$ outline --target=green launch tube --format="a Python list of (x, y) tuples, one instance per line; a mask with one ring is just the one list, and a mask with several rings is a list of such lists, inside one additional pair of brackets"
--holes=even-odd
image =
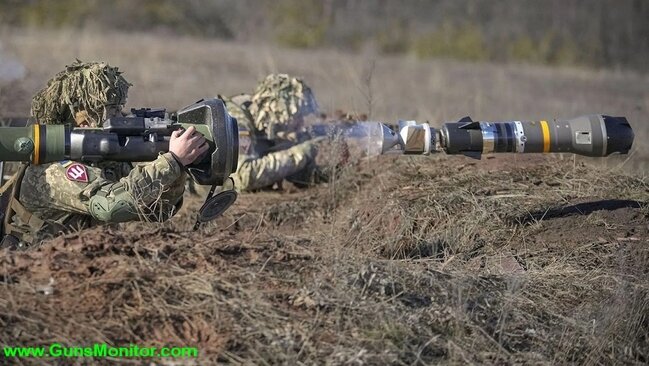
[(69, 129), (62, 125), (36, 125), (21, 127), (3, 127), (0, 131), (0, 160), (5, 161), (18, 161), (29, 162), (33, 164), (39, 164), (66, 159), (65, 142), (69, 138)]

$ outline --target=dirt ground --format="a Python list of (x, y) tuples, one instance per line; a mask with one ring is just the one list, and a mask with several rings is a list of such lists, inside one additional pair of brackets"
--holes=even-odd
[[(71, 345), (91, 343), (196, 346), (201, 351), (198, 360), (183, 360), (181, 364), (387, 364), (486, 363), (509, 364), (643, 364), (649, 359), (649, 330), (649, 223), (646, 198), (649, 187), (645, 179), (554, 158), (499, 157), (478, 162), (459, 157), (435, 158), (380, 158), (346, 169), (336, 181), (306, 191), (286, 186), (283, 191), (246, 194), (221, 218), (192, 233), (191, 203), (173, 222), (158, 225), (134, 224), (89, 230), (51, 240), (34, 250), (0, 252), (0, 276), (4, 295), (0, 300), (0, 343), (31, 345), (58, 342)], [(16, 364), (41, 363), (21, 358)], [(114, 363), (131, 363), (120, 358)], [(158, 364), (175, 364), (161, 359)]]
[[(563, 156), (497, 156), (477, 161), (455, 156), (371, 158), (343, 168), (335, 180), (306, 190), (284, 185), (283, 190), (243, 194), (224, 216), (191, 232), (200, 197), (188, 197), (182, 212), (165, 224), (131, 224), (96, 228), (56, 238), (28, 250), (0, 250), (0, 346), (41, 345), (57, 342), (72, 346), (102, 343), (118, 346), (196, 346), (200, 353), (198, 359), (109, 359), (110, 364), (172, 365), (239, 364), (417, 365), (440, 364), (645, 364), (649, 362), (649, 183), (642, 172), (646, 164), (646, 119), (649, 100), (648, 77), (620, 72), (537, 68), (384, 58), (377, 60), (373, 82), (363, 85), (368, 58), (315, 51), (305, 54), (185, 39), (172, 39), (175, 49), (191, 50), (193, 58), (185, 65), (180, 52), (171, 52), (164, 42), (147, 36), (80, 35), (72, 49), (64, 47), (67, 35), (13, 32), (1, 34), (7, 49), (26, 64), (27, 78), (0, 91), (9, 112), (23, 116), (29, 109), (25, 99), (75, 55), (87, 59), (105, 56), (128, 71), (135, 82), (134, 105), (178, 107), (215, 90), (220, 81), (225, 94), (248, 90), (262, 74), (279, 69), (312, 79), (324, 107), (366, 112), (371, 105), (377, 120), (424, 117), (439, 121), (470, 115), (493, 120), (553, 115), (567, 117), (596, 112), (628, 115), (637, 133), (633, 159), (586, 160)], [(0, 359), (0, 364), (60, 364), (60, 360)], [(67, 364), (105, 364), (106, 360), (70, 359)], [(374, 82), (374, 100), (368, 100), (365, 87)], [(145, 53), (148, 64), (134, 56)]]

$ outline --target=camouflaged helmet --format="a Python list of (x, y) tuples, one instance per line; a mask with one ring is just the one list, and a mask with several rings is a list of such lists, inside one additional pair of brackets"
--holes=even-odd
[(112, 67), (103, 62), (83, 62), (78, 60), (49, 80), (47, 86), (36, 94), (33, 99), (31, 113), (39, 123), (50, 124), (73, 124), (78, 126), (85, 125), (95, 127), (102, 121), (105, 116), (120, 110), (126, 102), (128, 89), (131, 85), (121, 74), (117, 67)]
[(257, 131), (264, 134), (270, 139), (274, 139), (279, 132), (293, 132), (300, 126), (296, 126), (298, 118), (317, 112), (318, 107), (311, 89), (299, 78), (292, 77), (286, 74), (270, 74), (257, 87), (251, 101), (250, 112), (254, 119), (254, 126)]

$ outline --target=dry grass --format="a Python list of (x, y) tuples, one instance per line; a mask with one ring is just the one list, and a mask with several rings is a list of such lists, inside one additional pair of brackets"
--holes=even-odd
[[(391, 171), (371, 172), (372, 165), (360, 167), (361, 174), (339, 176), (339, 183), (349, 188), (332, 209), (330, 186), (303, 191), (246, 195), (226, 216), (196, 232), (189, 232), (193, 217), (187, 208), (168, 225), (130, 224), (117, 229), (100, 228), (57, 239), (27, 252), (3, 252), (1, 265), (6, 296), (0, 302), (3, 344), (42, 344), (56, 341), (72, 345), (100, 342), (149, 345), (195, 345), (202, 351), (199, 363), (314, 364), (548, 363), (613, 364), (646, 362), (648, 355), (649, 261), (646, 192), (649, 187), (647, 180), (554, 160), (507, 169), (506, 175), (498, 164), (512, 161), (491, 160), (483, 170), (462, 159), (460, 166), (441, 160), (430, 162), (407, 159), (380, 162), (391, 166)], [(38, 290), (54, 278), (52, 296)]]
[[(195, 364), (393, 364), (397, 365), (452, 364), (641, 364), (649, 361), (649, 257), (648, 182), (643, 176), (622, 174), (615, 159), (593, 167), (571, 159), (511, 156), (475, 162), (461, 157), (410, 158), (381, 157), (346, 168), (333, 182), (311, 189), (243, 195), (225, 216), (195, 232), (190, 232), (198, 202), (190, 200), (172, 221), (164, 224), (133, 224), (89, 230), (53, 240), (29, 251), (0, 251), (0, 345), (36, 345), (58, 341), (70, 345), (94, 343), (197, 346), (202, 354)], [(332, 51), (303, 52), (174, 38), (167, 45), (150, 36), (79, 35), (72, 47), (64, 34), (11, 32), (3, 33), (4, 46), (24, 61), (30, 73), (22, 85), (29, 94), (72, 58), (105, 59), (122, 68), (133, 83), (130, 104), (178, 107), (202, 96), (249, 90), (266, 72), (279, 70), (302, 75), (313, 85), (324, 108), (367, 112), (367, 74), (372, 74), (372, 114), (376, 119), (423, 118), (439, 121), (470, 114), (483, 119), (566, 117), (595, 112), (627, 115), (637, 130), (636, 155), (626, 166), (643, 164), (645, 127), (640, 122), (649, 107), (646, 76), (623, 73), (471, 64), (338, 54)], [(41, 361), (24, 359), (11, 362), (33, 365)], [(52, 277), (53, 294), (42, 293)], [(110, 360), (128, 365), (130, 360)]]

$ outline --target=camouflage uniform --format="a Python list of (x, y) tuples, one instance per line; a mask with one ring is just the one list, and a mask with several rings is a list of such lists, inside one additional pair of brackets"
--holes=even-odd
[(285, 74), (271, 74), (257, 87), (253, 96), (243, 94), (228, 98), (223, 98), (229, 113), (237, 119), (240, 132), (240, 148), (238, 168), (233, 176), (237, 190), (254, 190), (270, 186), (309, 168), (313, 163), (317, 152), (315, 141), (302, 141), (296, 132), (300, 129), (303, 117), (318, 110), (311, 90), (300, 79), (291, 77)]
[[(4, 224), (4, 233), (9, 234), (20, 241), (29, 243), (37, 241), (48, 235), (87, 227), (99, 223), (111, 223), (140, 220), (153, 221), (164, 221), (176, 212), (182, 203), (186, 173), (178, 161), (169, 153), (163, 153), (154, 161), (133, 166), (129, 163), (108, 162), (93, 166), (71, 161), (25, 166), (14, 179), (14, 190)], [(32, 114), (37, 121), (52, 124), (73, 124), (79, 126), (95, 126), (105, 118), (120, 112), (125, 103), (129, 85), (117, 69), (102, 63), (82, 63), (78, 61), (52, 79), (33, 99)]]

